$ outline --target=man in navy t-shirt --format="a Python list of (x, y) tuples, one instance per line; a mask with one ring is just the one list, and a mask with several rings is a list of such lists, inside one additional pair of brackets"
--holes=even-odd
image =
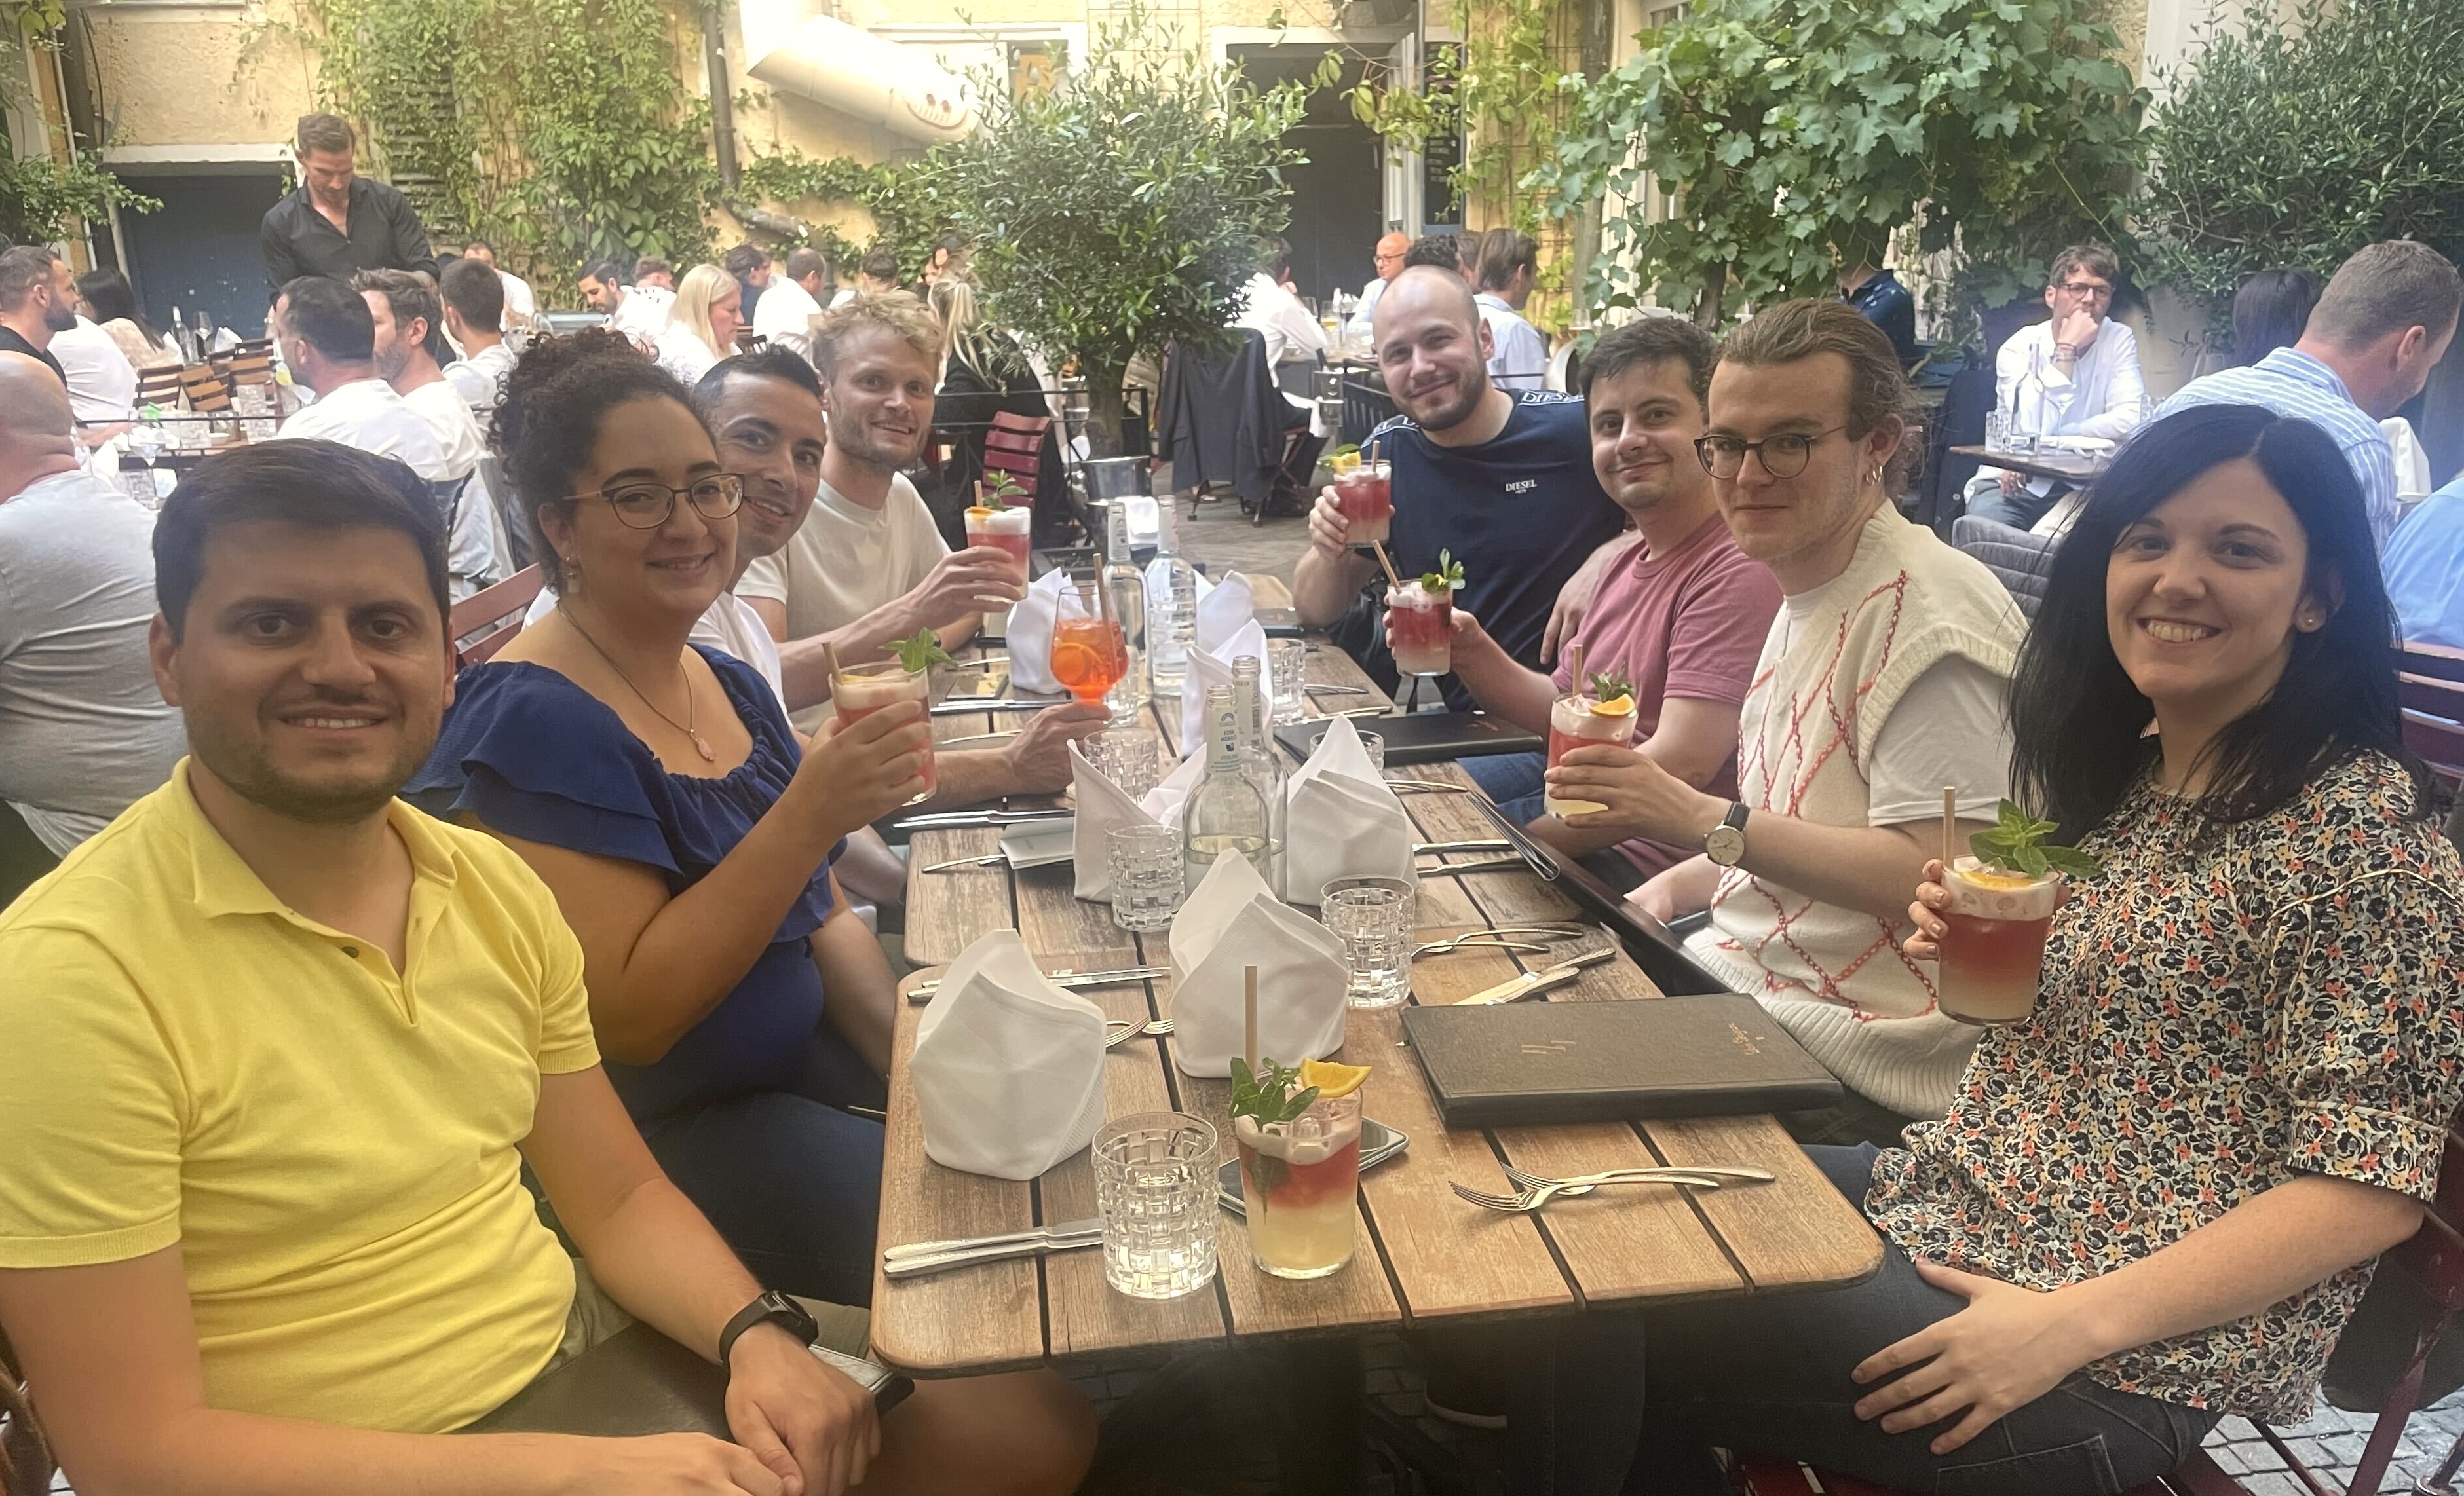
[[(1539, 669), (1543, 637), (1560, 591), (1600, 546), (1623, 534), (1626, 517), (1601, 488), (1593, 467), (1585, 407), (1579, 397), (1544, 391), (1508, 392), (1493, 385), (1485, 369), (1491, 343), (1471, 294), (1460, 277), (1431, 267), (1411, 267), (1391, 281), (1374, 314), (1375, 346), (1390, 394), (1403, 414), (1379, 427), (1366, 446), (1393, 465), (1390, 556), (1406, 579), (1436, 568), (1441, 550), (1463, 564), (1466, 580), (1455, 598), (1517, 662)], [(1294, 596), (1303, 623), (1324, 626), (1343, 616), (1378, 567), (1370, 554), (1345, 544), (1346, 526), (1330, 487), (1310, 513), (1310, 547), (1295, 570)], [(1393, 677), (1380, 642), (1362, 662), (1381, 680)], [(1448, 705), (1467, 710), (1470, 695), (1448, 676)]]

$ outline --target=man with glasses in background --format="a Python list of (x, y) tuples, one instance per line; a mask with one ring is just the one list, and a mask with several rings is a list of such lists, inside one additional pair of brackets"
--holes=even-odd
[(1841, 1106), (1783, 1118), (1802, 1142), (1894, 1144), (1905, 1121), (1944, 1114), (1977, 1035), (1938, 1010), (1930, 974), (1902, 956), (1907, 895), (1942, 845), (1943, 787), (1955, 786), (1961, 839), (1991, 825), (2007, 787), (2011, 743), (2004, 704), (2024, 624), (1992, 573), (1903, 517), (1891, 502), (1905, 446), (1906, 385), (1887, 337), (1842, 301), (1799, 299), (1761, 312), (1724, 342), (1709, 385), (1707, 431), (1696, 446), (1738, 550), (1768, 566), (1785, 593), (1741, 711), (1737, 799), (1696, 788), (1642, 752), (1607, 746), (1573, 750), (1545, 778), (1554, 794), (1610, 807), (1565, 825), (1701, 849), (1628, 896), (1661, 920), (1709, 911), (1709, 925), (1687, 938), (1689, 952), (1732, 990), (1751, 994), (1851, 1090)]
[[(2122, 441), (2145, 419), (2147, 400), (2133, 330), (2107, 318), (2120, 268), (2114, 251), (2099, 243), (2068, 247), (2055, 258), (2044, 294), (2051, 318), (2021, 329), (2006, 341), (1996, 355), (1996, 408), (2013, 412), (2015, 430), (2050, 437), (2081, 436)], [(2057, 480), (1986, 466), (1969, 482), (1968, 514), (2025, 530), (2035, 525), (2070, 488)], [(2033, 387), (2022, 388), (2032, 369), (2036, 381)]]
[(1388, 283), (1403, 269), (1412, 240), (1399, 231), (1390, 231), (1377, 240), (1373, 253), (1375, 275), (1364, 286), (1355, 308), (1343, 328), (1346, 341), (1366, 341), (1372, 337), (1374, 311)]

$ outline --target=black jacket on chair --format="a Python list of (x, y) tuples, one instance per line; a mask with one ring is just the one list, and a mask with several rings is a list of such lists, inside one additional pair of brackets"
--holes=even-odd
[(1237, 329), (1242, 341), (1237, 354), (1192, 350), (1177, 343), (1166, 350), (1156, 420), (1159, 457), (1171, 463), (1173, 487), (1184, 491), (1204, 484), (1229, 484), (1247, 510), (1265, 502), (1287, 451), (1287, 402), (1277, 386), (1262, 335), (1253, 329)]

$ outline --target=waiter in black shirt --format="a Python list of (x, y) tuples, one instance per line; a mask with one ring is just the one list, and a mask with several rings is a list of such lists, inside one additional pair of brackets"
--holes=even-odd
[(325, 276), (347, 284), (360, 270), (393, 269), (435, 275), (436, 263), (426, 230), (408, 200), (392, 186), (357, 176), (354, 167), (355, 136), (347, 122), (332, 114), (312, 114), (299, 119), (295, 143), (302, 184), (264, 214), (260, 239), (271, 283), (277, 288), (302, 275)]
[(10, 248), (0, 253), (0, 351), (21, 353), (40, 361), (66, 384), (65, 372), (48, 347), (55, 334), (76, 326), (76, 291), (69, 266), (46, 247), (29, 245)]

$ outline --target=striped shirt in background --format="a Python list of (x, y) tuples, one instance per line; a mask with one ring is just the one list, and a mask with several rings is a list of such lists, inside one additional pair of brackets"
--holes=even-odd
[(2251, 366), (2219, 371), (2194, 380), (2163, 404), (2154, 420), (2192, 407), (2226, 404), (2256, 406), (2317, 425), (2337, 442), (2360, 483), (2376, 544), (2384, 550), (2400, 515), (2391, 448), (2378, 422), (2357, 407), (2340, 377), (2323, 363), (2290, 346), (2277, 349)]

